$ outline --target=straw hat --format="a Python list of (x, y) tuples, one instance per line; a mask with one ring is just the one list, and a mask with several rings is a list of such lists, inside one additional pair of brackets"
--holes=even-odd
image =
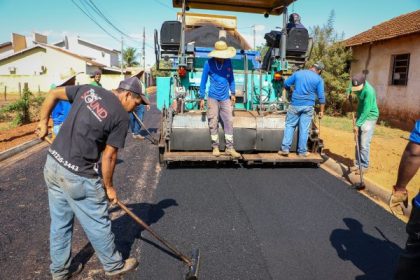
[(214, 50), (209, 53), (208, 56), (211, 57), (225, 59), (231, 58), (235, 56), (236, 54), (236, 49), (233, 47), (228, 47), (228, 45), (223, 41), (217, 41), (215, 44)]

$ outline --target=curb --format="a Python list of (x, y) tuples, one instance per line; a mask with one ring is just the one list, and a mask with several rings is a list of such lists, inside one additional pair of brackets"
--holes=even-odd
[(24, 151), (25, 150), (30, 148), (42, 142), (42, 140), (40, 139), (33, 139), (35, 140), (31, 140), (20, 145), (9, 149), (0, 153), (0, 162), (13, 156)]
[[(346, 182), (352, 185), (356, 183), (360, 182), (360, 176), (355, 174), (349, 173), (349, 167), (340, 162), (333, 159), (324, 154), (323, 156), (325, 160), (321, 165), (322, 168), (327, 169), (337, 174), (336, 175), (340, 178)], [(373, 182), (366, 178), (363, 178), (366, 187), (364, 191), (371, 196), (378, 199), (385, 204), (388, 205), (389, 199), (392, 193), (391, 191), (387, 190), (379, 185)], [(408, 207), (403, 209), (404, 212), (404, 216), (408, 218), (411, 212), (412, 205), (409, 203)]]

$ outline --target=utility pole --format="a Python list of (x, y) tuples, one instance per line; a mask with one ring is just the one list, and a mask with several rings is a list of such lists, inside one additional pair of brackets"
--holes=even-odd
[(253, 27), (253, 49), (256, 50), (256, 26), (255, 24), (251, 27)]
[(142, 53), (142, 57), (143, 71), (144, 71), (142, 79), (143, 79), (143, 83), (146, 87), (146, 74), (145, 69), (146, 71), (145, 67), (146, 63), (145, 62), (145, 38), (146, 40), (145, 31), (145, 27), (143, 27), (143, 36)]
[(123, 65), (124, 62), (123, 61), (123, 36), (121, 36), (121, 76), (125, 75), (124, 74), (123, 69), (124, 66)]

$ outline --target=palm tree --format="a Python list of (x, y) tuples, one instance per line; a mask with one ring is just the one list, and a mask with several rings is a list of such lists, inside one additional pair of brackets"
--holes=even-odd
[(129, 67), (138, 66), (140, 63), (135, 59), (138, 57), (137, 50), (136, 48), (132, 47), (127, 47), (123, 52), (123, 57), (124, 65), (125, 67)]

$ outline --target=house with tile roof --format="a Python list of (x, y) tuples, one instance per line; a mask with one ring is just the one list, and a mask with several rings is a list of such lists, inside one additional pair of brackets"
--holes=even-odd
[(353, 59), (351, 65), (351, 74), (364, 73), (367, 79), (376, 88), (378, 105), (380, 110), (381, 118), (409, 129), (413, 124), (415, 120), (420, 118), (420, 9), (391, 19), (385, 22), (379, 24), (366, 31), (356, 35), (344, 41), (344, 44), (352, 49), (353, 53)]

